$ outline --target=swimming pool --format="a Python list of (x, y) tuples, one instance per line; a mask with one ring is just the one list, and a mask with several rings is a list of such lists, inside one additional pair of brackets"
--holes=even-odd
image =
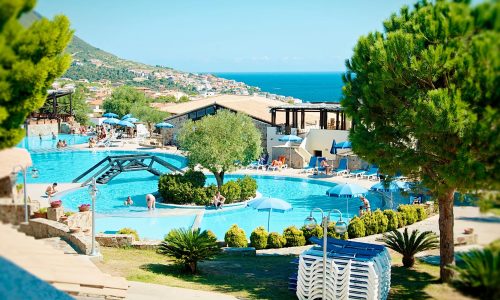
[[(33, 162), (33, 167), (37, 168), (39, 172), (39, 177), (35, 178), (27, 177), (28, 183), (70, 182), (84, 172), (107, 156), (143, 153), (151, 153), (153, 152), (141, 151), (94, 151), (82, 150), (80, 151), (52, 151), (31, 153), (31, 157)], [(129, 178), (137, 178), (136, 181), (145, 181), (158, 180), (148, 172), (143, 171), (139, 172), (123, 173), (111, 182), (111, 185), (115, 184), (117, 181)], [(162, 153), (153, 153), (156, 155), (177, 167), (182, 168), (186, 166), (187, 162), (185, 157), (177, 155)], [(166, 173), (167, 169), (162, 166), (157, 165), (157, 169)], [(19, 175), (18, 182), (22, 179)]]
[[(145, 194), (157, 191), (157, 178), (138, 172), (121, 174), (107, 185), (99, 185), (100, 193), (96, 202), (96, 210), (98, 214), (97, 226), (100, 231), (117, 230), (124, 227), (131, 227), (137, 230), (141, 236), (150, 239), (161, 239), (171, 228), (188, 227), (192, 226), (197, 211), (191, 210), (191, 215), (177, 216), (161, 216), (162, 212), (167, 212), (173, 208), (158, 208), (153, 212), (147, 212)], [(317, 207), (327, 210), (335, 208), (341, 210), (344, 218), (356, 215), (361, 204), (360, 199), (338, 199), (326, 196), (326, 191), (336, 183), (307, 179), (262, 175), (254, 175), (258, 185), (258, 190), (263, 196), (279, 198), (289, 202), (293, 207), (292, 211), (284, 213), (272, 212), (270, 230), (281, 232), (290, 225), (302, 226), (311, 209)], [(250, 208), (242, 207), (237, 209), (206, 210), (200, 225), (203, 230), (210, 229), (221, 239), (232, 224), (237, 224), (250, 236), (252, 230), (259, 226), (267, 227), (267, 212), (259, 212)], [(87, 190), (83, 188), (62, 195), (63, 205), (71, 210), (77, 210), (78, 205), (91, 202)], [(367, 195), (373, 209), (383, 206), (381, 198), (375, 194)], [(134, 202), (134, 206), (126, 207), (123, 203), (127, 196), (131, 196)], [(225, 180), (233, 180), (243, 175), (226, 175)], [(215, 183), (215, 177), (208, 175), (207, 184)], [(407, 199), (400, 197), (396, 200), (406, 204)], [(337, 220), (339, 216), (333, 213), (332, 220)], [(156, 223), (161, 225), (155, 226), (148, 226)], [(317, 215), (318, 222), (321, 216)]]
[(53, 140), (51, 135), (39, 137), (40, 136), (34, 136), (24, 137), (23, 140), (16, 146), (30, 150), (53, 149), (57, 149), (56, 145), (57, 145), (58, 140), (66, 140), (67, 145), (71, 145), (82, 144), (87, 143), (90, 137), (85, 135), (69, 134), (58, 134), (57, 139)]

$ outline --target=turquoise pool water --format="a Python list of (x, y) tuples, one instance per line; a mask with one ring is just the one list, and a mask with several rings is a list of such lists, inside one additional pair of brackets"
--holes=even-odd
[(82, 144), (87, 143), (90, 137), (89, 136), (72, 134), (58, 134), (57, 139), (53, 140), (51, 135), (47, 136), (42, 136), (41, 140), (39, 136), (32, 136), (23, 138), (23, 140), (16, 146), (31, 150), (39, 150), (46, 149), (44, 150), (53, 149), (57, 149), (56, 145), (57, 145), (58, 140), (66, 140), (67, 145), (71, 145)]
[[(72, 182), (77, 177), (84, 172), (107, 156), (116, 155), (134, 154), (145, 152), (131, 151), (83, 151), (62, 151), (40, 152), (31, 153), (33, 164), (39, 171), (39, 177), (35, 178), (27, 177), (28, 183)], [(132, 179), (136, 178), (135, 181), (154, 181), (157, 179), (148, 172), (142, 170), (141, 172), (123, 173), (111, 182), (111, 186), (115, 184), (121, 180)], [(184, 167), (187, 162), (184, 157), (176, 155), (159, 153), (154, 154), (177, 167)], [(164, 171), (168, 171), (163, 167), (158, 165), (157, 169)], [(18, 181), (22, 179), (19, 175)]]

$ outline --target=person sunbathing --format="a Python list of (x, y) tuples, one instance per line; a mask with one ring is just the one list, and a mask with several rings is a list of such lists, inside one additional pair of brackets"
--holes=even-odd
[(328, 175), (331, 169), (331, 167), (326, 160), (322, 160), (320, 164), (321, 167), (324, 168), (325, 168), (325, 174)]

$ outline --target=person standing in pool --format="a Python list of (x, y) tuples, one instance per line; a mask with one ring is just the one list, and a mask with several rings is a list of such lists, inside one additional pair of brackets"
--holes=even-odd
[(155, 208), (155, 200), (156, 200), (154, 196), (151, 194), (147, 194), (146, 197), (146, 201), (148, 209), (149, 210), (154, 210)]
[(369, 213), (371, 211), (370, 204), (369, 200), (365, 197), (364, 196), (360, 196), (360, 200), (362, 201), (366, 212)]
[(133, 201), (131, 197), (132, 196), (128, 196), (128, 197), (124, 203), (125, 206), (129, 206), (133, 205)]

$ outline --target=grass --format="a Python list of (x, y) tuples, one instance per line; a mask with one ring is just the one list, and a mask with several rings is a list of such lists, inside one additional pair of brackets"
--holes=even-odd
[(294, 297), (293, 293), (288, 291), (288, 277), (293, 272), (293, 266), (289, 263), (296, 257), (290, 256), (241, 257), (221, 255), (217, 259), (199, 263), (199, 275), (192, 275), (184, 273), (179, 265), (176, 265), (174, 260), (150, 250), (125, 249), (109, 248), (102, 247), (103, 262), (98, 263), (98, 267), (105, 272), (113, 275), (125, 277), (127, 280), (145, 282), (185, 288), (219, 292), (233, 295), (240, 298), (257, 299), (290, 299)]
[[(288, 277), (295, 271), (290, 263), (296, 256), (272, 256), (242, 257), (221, 255), (214, 260), (199, 263), (199, 275), (190, 275), (182, 272), (181, 267), (175, 264), (174, 260), (150, 250), (106, 248), (102, 247), (102, 252), (105, 260), (97, 265), (103, 271), (116, 276), (122, 276), (129, 280), (193, 289), (226, 293), (240, 298), (251, 299), (292, 299), (296, 296), (288, 290)], [(392, 265), (391, 288), (389, 299), (451, 299), (455, 300), (470, 299), (462, 295), (452, 287), (438, 282), (439, 272), (439, 267), (417, 261), (415, 266), (411, 269), (402, 268), (401, 255), (392, 253)]]

